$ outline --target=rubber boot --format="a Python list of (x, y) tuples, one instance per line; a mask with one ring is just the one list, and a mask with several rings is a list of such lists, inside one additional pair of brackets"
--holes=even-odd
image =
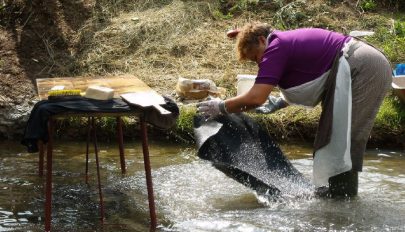
[(352, 171), (345, 172), (329, 178), (329, 193), (328, 193), (332, 198), (339, 197), (353, 197), (357, 195), (358, 191), (358, 171), (354, 171), (350, 170)]

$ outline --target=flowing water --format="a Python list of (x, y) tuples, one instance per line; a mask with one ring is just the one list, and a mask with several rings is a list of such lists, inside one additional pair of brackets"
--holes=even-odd
[[(158, 231), (222, 232), (301, 231), (405, 231), (405, 151), (368, 150), (366, 155), (364, 169), (360, 176), (359, 197), (350, 200), (336, 199), (288, 199), (277, 201), (268, 201), (242, 185), (226, 176), (211, 166), (208, 162), (198, 159), (194, 147), (159, 142), (150, 144), (150, 150), (155, 197), (158, 216)], [(102, 228), (100, 224), (94, 155), (91, 156), (89, 185), (85, 184), (84, 178), (85, 162), (85, 143), (56, 141), (54, 154), (52, 228), (57, 231), (148, 231), (149, 213), (141, 147), (138, 142), (126, 142), (125, 146), (127, 170), (127, 175), (121, 176), (117, 144), (100, 143), (100, 158), (104, 199), (106, 210), (106, 225)], [(43, 231), (44, 180), (37, 176), (38, 155), (26, 153), (25, 148), (17, 143), (1, 142), (0, 150), (0, 231)], [(311, 179), (313, 161), (310, 147), (305, 145), (297, 146), (285, 145), (281, 147), (296, 168)]]

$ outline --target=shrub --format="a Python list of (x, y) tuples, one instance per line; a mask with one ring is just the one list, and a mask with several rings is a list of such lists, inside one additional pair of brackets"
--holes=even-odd
[(362, 0), (361, 5), (360, 3), (361, 8), (365, 11), (372, 11), (376, 9), (377, 5), (374, 0)]

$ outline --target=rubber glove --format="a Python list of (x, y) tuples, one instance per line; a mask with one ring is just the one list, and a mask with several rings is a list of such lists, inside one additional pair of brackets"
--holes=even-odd
[(269, 100), (268, 103), (256, 108), (256, 113), (269, 114), (273, 113), (280, 109), (284, 108), (289, 105), (288, 104), (283, 98), (279, 97), (275, 97), (271, 95), (269, 95), (268, 100)]
[(198, 113), (207, 118), (206, 119), (206, 120), (210, 120), (216, 117), (221, 114), (227, 114), (227, 112), (225, 108), (225, 104), (224, 101), (217, 98), (212, 100), (202, 102), (197, 104), (197, 109)]

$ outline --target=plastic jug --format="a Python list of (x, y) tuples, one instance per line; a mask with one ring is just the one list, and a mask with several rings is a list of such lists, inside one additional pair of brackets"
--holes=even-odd
[(238, 75), (237, 76), (237, 95), (240, 95), (245, 93), (249, 91), (255, 83), (256, 75), (240, 74)]

